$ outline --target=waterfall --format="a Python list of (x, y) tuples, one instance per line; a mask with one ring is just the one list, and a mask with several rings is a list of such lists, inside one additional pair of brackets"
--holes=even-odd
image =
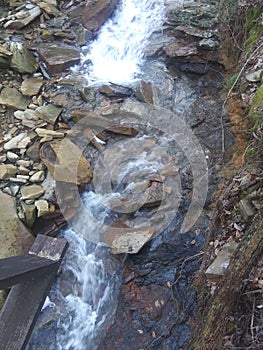
[(139, 76), (141, 72), (141, 68), (144, 58), (144, 50), (150, 37), (154, 31), (160, 30), (164, 20), (165, 10), (164, 1), (148, 0), (123, 0), (112, 19), (109, 19), (101, 29), (97, 39), (91, 44), (83, 48), (82, 61), (82, 65), (85, 69), (87, 79), (96, 83), (111, 82), (121, 84), (132, 84)]
[[(89, 242), (87, 238), (87, 232), (93, 232), (100, 229), (98, 225), (108, 218), (107, 210), (102, 209), (101, 195), (91, 191), (83, 194), (82, 199), (89, 214), (84, 218), (80, 216), (78, 224), (79, 231), (69, 228), (59, 234), (69, 241), (70, 247), (63, 262), (63, 274), (58, 279), (50, 294), (51, 302), (47, 303), (46, 309), (54, 308), (53, 334), (55, 333), (55, 339), (48, 335), (46, 340), (49, 350), (96, 350), (98, 339), (104, 327), (110, 324), (117, 306), (118, 295), (121, 282), (121, 263), (112, 256), (109, 248)], [(75, 67), (74, 70), (86, 70), (87, 79), (96, 83), (105, 82), (112, 82), (122, 84), (132, 84), (139, 75), (144, 56), (144, 49), (153, 32), (160, 29), (164, 18), (164, 2), (159, 0), (123, 0), (112, 19), (108, 20), (102, 28), (96, 40), (83, 49), (82, 62), (81, 67)], [(42, 342), (41, 327), (29, 342), (28, 349), (35, 350), (40, 338)], [(161, 164), (158, 159), (149, 164), (148, 174), (153, 172), (152, 167)]]

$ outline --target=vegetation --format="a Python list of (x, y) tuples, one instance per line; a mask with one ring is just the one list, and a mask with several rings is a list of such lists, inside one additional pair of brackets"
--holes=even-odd
[(252, 7), (247, 9), (245, 13), (245, 29), (246, 27), (248, 37), (246, 45), (246, 49), (248, 52), (252, 52), (256, 45), (259, 40), (263, 34), (262, 16), (263, 12), (263, 5), (257, 4), (256, 5)]
[[(231, 225), (236, 225), (236, 217), (239, 213), (239, 204), (241, 200), (253, 201), (263, 208), (263, 186), (262, 182), (263, 166), (263, 96), (262, 75), (255, 82), (246, 80), (247, 74), (262, 68), (263, 32), (262, 18), (263, 8), (262, 1), (254, 0), (221, 0), (221, 30), (221, 51), (226, 70), (226, 81), (224, 89), (226, 96), (225, 105), (227, 111), (229, 103), (234, 111), (239, 111), (232, 106), (244, 105), (244, 110), (237, 122), (237, 139), (243, 137), (243, 149), (236, 147), (235, 153), (239, 152), (242, 159), (242, 168), (236, 169), (236, 173), (222, 192), (215, 209), (213, 222), (209, 229), (210, 234), (209, 241), (214, 239), (227, 241), (230, 237), (228, 233)], [(207, 248), (207, 255), (200, 270), (195, 282), (199, 297), (199, 305), (197, 317), (194, 321), (194, 335), (191, 342), (188, 346), (187, 350), (210, 350), (263, 349), (263, 337), (262, 316), (255, 305), (263, 305), (262, 297), (263, 289), (258, 282), (258, 276), (256, 271), (263, 271), (263, 236), (262, 213), (260, 209), (251, 219), (240, 239), (239, 247), (231, 261), (226, 274), (215, 287), (212, 294), (204, 271), (211, 262), (212, 248)], [(249, 175), (249, 181), (242, 187), (234, 178), (242, 179)]]

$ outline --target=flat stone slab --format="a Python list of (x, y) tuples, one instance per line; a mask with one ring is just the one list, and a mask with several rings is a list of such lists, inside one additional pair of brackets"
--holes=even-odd
[(24, 80), (21, 86), (21, 91), (23, 95), (28, 96), (33, 96), (38, 94), (40, 90), (44, 83), (44, 81), (43, 79), (39, 77), (36, 78), (32, 77), (34, 78), (29, 78)]
[(209, 278), (210, 279), (217, 282), (224, 274), (229, 265), (230, 261), (230, 259), (237, 248), (238, 244), (239, 243), (233, 242), (229, 242), (231, 243), (226, 243), (219, 252), (217, 256), (213, 262), (207, 269), (205, 273)]
[(54, 74), (62, 72), (68, 68), (77, 64), (80, 62), (80, 54), (78, 50), (74, 48), (70, 47), (58, 46), (49, 46), (51, 47), (46, 47), (42, 48), (39, 50), (39, 54), (41, 58), (45, 63), (47, 67), (49, 74)]
[(45, 191), (41, 186), (37, 185), (33, 185), (29, 186), (25, 186), (21, 188), (21, 195), (22, 195), (21, 199), (34, 199), (38, 198), (43, 195)]
[(36, 109), (36, 115), (43, 120), (53, 125), (54, 125), (58, 117), (62, 111), (62, 108), (55, 105), (50, 104), (48, 105), (41, 106)]
[(0, 98), (0, 104), (4, 105), (11, 108), (21, 110), (25, 110), (30, 102), (29, 98), (24, 96), (15, 88), (6, 87), (1, 91)]

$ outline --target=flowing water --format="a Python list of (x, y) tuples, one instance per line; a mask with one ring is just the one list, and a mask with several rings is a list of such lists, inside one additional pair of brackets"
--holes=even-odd
[[(50, 350), (96, 350), (97, 339), (105, 326), (111, 323), (117, 305), (118, 295), (122, 274), (122, 262), (114, 258), (107, 247), (100, 244), (95, 244), (87, 240), (88, 232), (98, 232), (105, 222), (113, 220), (112, 214), (105, 204), (105, 200), (110, 200), (108, 195), (90, 191), (83, 194), (82, 199), (85, 206), (85, 217), (79, 214), (77, 224), (61, 233), (71, 244), (63, 263), (63, 273), (50, 293), (52, 303), (46, 304), (45, 312), (51, 313), (53, 319), (57, 320), (55, 326), (53, 321), (54, 332), (41, 330), (35, 332), (29, 345), (29, 349), (41, 348), (38, 342), (37, 334)], [(144, 60), (144, 49), (153, 32), (160, 29), (164, 19), (164, 2), (159, 0), (122, 0), (114, 15), (102, 28), (96, 40), (91, 44), (83, 49), (81, 66), (73, 69), (86, 73), (88, 81), (98, 84), (102, 82), (113, 82), (130, 86), (141, 75), (141, 67)], [(133, 164), (129, 163), (121, 176), (119, 172), (120, 181), (130, 173), (130, 169), (134, 169), (143, 164), (140, 168), (149, 173), (161, 171), (162, 164), (158, 158), (152, 156), (152, 161), (147, 162), (143, 153), (140, 160), (138, 155)], [(42, 320), (44, 325), (50, 323)], [(137, 222), (141, 221), (138, 215)]]
[(141, 73), (141, 68), (144, 58), (144, 50), (152, 33), (161, 29), (161, 27), (164, 21), (165, 11), (164, 1), (148, 0), (122, 0), (112, 19), (108, 20), (102, 28), (97, 39), (90, 45), (83, 49), (82, 64), (88, 80), (96, 84), (104, 82), (110, 82), (127, 85), (131, 84), (138, 79)]

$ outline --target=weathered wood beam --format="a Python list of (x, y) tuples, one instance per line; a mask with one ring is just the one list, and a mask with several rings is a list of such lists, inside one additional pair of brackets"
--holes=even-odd
[(36, 255), (30, 254), (26, 254), (24, 255), (16, 256), (3, 259), (0, 259), (0, 289), (5, 289), (14, 285), (18, 283), (22, 283), (26, 280), (54, 271), (56, 268), (57, 262), (55, 261), (40, 257)]
[(12, 287), (9, 293), (6, 301), (0, 313), (0, 350), (24, 350), (32, 332), (38, 316), (48, 293), (56, 277), (58, 268), (67, 249), (68, 245), (67, 241), (63, 239), (54, 238), (38, 235), (33, 245), (30, 250), (29, 255), (42, 258), (43, 261), (48, 259), (54, 263), (52, 266), (53, 270), (47, 273), (27, 279), (22, 283), (20, 283)]

